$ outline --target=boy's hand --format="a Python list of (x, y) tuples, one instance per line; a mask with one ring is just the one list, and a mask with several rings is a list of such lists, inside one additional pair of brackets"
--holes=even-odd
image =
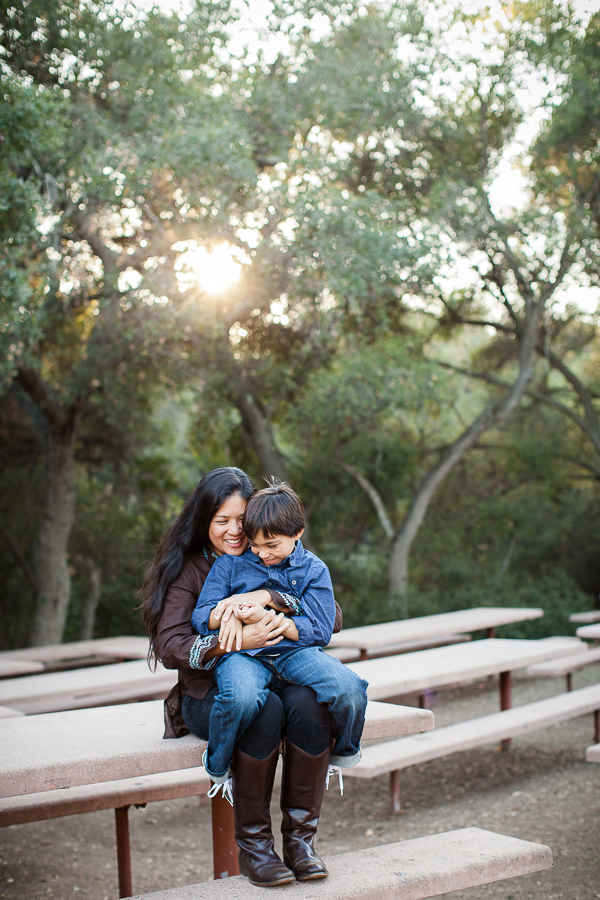
[(242, 647), (242, 632), (244, 625), (240, 619), (232, 615), (227, 622), (222, 622), (219, 634), (219, 645), (227, 654), (233, 650), (240, 650)]
[(211, 616), (214, 616), (215, 620), (225, 623), (234, 615), (235, 608), (241, 605), (253, 606), (260, 605), (264, 608), (269, 603), (271, 599), (270, 593), (265, 589), (258, 589), (260, 590), (236, 594), (223, 599), (218, 602), (212, 611)]
[(251, 624), (259, 622), (265, 616), (267, 611), (260, 605), (238, 605), (234, 611), (234, 615), (239, 619), (246, 624)]

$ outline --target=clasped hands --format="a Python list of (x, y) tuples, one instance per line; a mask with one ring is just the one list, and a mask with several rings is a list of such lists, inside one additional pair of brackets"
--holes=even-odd
[(233, 650), (256, 649), (277, 645), (285, 636), (292, 626), (293, 632), (297, 632), (291, 620), (286, 617), (284, 612), (264, 608), (271, 601), (270, 593), (264, 589), (250, 592), (237, 594), (219, 601), (211, 613), (211, 623), (220, 623), (219, 636), (219, 647), (227, 653)]

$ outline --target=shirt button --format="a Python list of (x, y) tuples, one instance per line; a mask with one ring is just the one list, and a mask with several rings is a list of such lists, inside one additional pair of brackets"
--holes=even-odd
[(296, 585), (296, 580), (292, 580), (292, 585)]

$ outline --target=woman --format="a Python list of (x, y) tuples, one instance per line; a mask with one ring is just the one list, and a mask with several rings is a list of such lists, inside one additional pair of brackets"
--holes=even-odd
[[(240, 736), (233, 757), (233, 801), (240, 870), (254, 885), (269, 886), (325, 877), (328, 870), (313, 848), (329, 762), (331, 743), (331, 720), (326, 708), (318, 704), (312, 689), (293, 684), (270, 689), (267, 700), (246, 732)], [(142, 613), (150, 638), (151, 655), (166, 667), (180, 670), (178, 682), (165, 701), (165, 738), (177, 737), (190, 732), (207, 741), (210, 712), (217, 690), (210, 668), (211, 662), (224, 653), (215, 634), (202, 638), (191, 628), (191, 615), (214, 558), (223, 554), (241, 555), (248, 545), (240, 525), (247, 501), (257, 489), (249, 477), (240, 469), (229, 467), (214, 470), (203, 477), (163, 538), (144, 579)], [(248, 602), (269, 607), (260, 623), (243, 626), (242, 649), (252, 649), (276, 645), (286, 625), (287, 605), (282, 594), (267, 588), (244, 595)], [(284, 755), (281, 796), (284, 861), (275, 853), (269, 811), (280, 741), (283, 737)], [(338, 604), (335, 631), (342, 626)]]

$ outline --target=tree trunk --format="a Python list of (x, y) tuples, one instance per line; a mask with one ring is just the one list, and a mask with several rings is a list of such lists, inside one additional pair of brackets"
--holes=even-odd
[(82, 613), (79, 637), (80, 640), (89, 640), (93, 638), (96, 612), (100, 597), (102, 570), (101, 565), (91, 558), (86, 558), (85, 562), (89, 573), (89, 582), (88, 591), (82, 603)]
[(248, 442), (259, 458), (266, 476), (274, 476), (282, 481), (288, 480), (284, 461), (275, 444), (270, 423), (248, 387), (243, 383), (238, 386), (235, 396), (234, 401), (242, 417), (243, 430)]
[(390, 599), (396, 599), (405, 594), (408, 585), (410, 549), (437, 488), (467, 451), (472, 448), (483, 433), (508, 418), (520, 402), (533, 375), (533, 360), (543, 304), (530, 301), (519, 337), (519, 374), (509, 393), (500, 401), (488, 406), (449, 448), (441, 459), (427, 475), (416, 492), (407, 514), (393, 542), (388, 571)]
[(74, 450), (76, 433), (76, 420), (70, 420), (67, 426), (63, 421), (61, 428), (49, 423), (43, 436), (44, 452), (44, 497), (42, 519), (33, 551), (33, 570), (37, 587), (35, 612), (30, 635), (31, 647), (62, 642), (70, 598), (71, 585), (67, 559), (67, 547), (75, 516), (75, 503), (76, 499)]

